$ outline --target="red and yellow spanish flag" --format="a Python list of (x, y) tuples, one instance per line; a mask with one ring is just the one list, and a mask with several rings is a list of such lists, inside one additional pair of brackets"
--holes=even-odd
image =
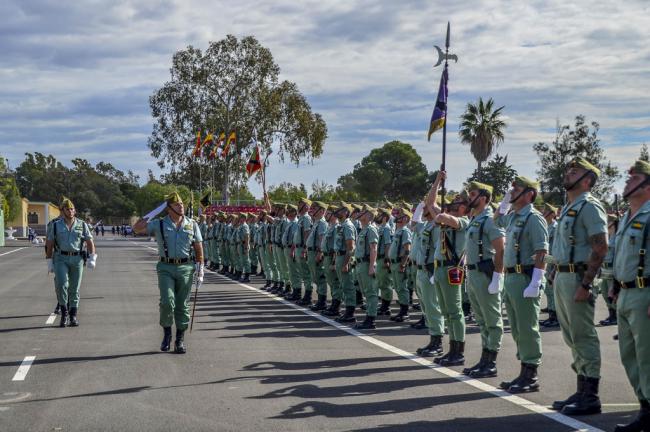
[(194, 157), (199, 157), (201, 153), (202, 142), (201, 141), (201, 133), (202, 132), (198, 131), (196, 137), (196, 142), (194, 150), (192, 152), (191, 156)]
[[(236, 134), (233, 130), (228, 137), (228, 138), (222, 152), (222, 157), (225, 158), (228, 156), (232, 144), (236, 144)], [(224, 137), (225, 139), (225, 135), (224, 133)]]
[(249, 177), (250, 178), (255, 172), (259, 171), (262, 167), (260, 159), (260, 152), (259, 145), (256, 145), (254, 149), (246, 166), (246, 171)]

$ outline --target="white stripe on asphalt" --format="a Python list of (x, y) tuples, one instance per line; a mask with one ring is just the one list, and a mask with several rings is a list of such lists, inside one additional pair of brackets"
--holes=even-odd
[(2, 256), (7, 255), (18, 251), (24, 249), (28, 247), (21, 247), (16, 249), (0, 254), (0, 256)]
[(24, 381), (27, 374), (32, 364), (36, 357), (34, 356), (26, 356), (22, 362), (12, 380), (13, 381)]
[(51, 313), (46, 321), (45, 325), (50, 325), (54, 324), (56, 318), (56, 314), (52, 313)]

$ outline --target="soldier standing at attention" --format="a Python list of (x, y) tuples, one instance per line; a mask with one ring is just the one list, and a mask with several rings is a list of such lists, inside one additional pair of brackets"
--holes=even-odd
[(307, 296), (308, 302), (302, 301), (300, 305), (310, 305), (310, 309), (314, 311), (320, 311), (326, 309), (327, 289), (327, 284), (323, 264), (323, 257), (319, 255), (323, 237), (327, 229), (327, 222), (323, 216), (328, 207), (325, 203), (318, 201), (314, 201), (311, 206), (313, 214), (313, 226), (306, 240), (306, 251), (311, 279), (316, 286), (317, 290), (317, 303), (311, 306), (311, 293)]
[(297, 206), (288, 203), (286, 212), (287, 214), (287, 221), (282, 236), (282, 242), (285, 262), (288, 273), (289, 282), (285, 286), (285, 299), (293, 301), (301, 299), (301, 285), (302, 281), (297, 266), (294, 243), (295, 233), (299, 230), (297, 219)]
[[(554, 269), (550, 269), (545, 273), (546, 283), (544, 291), (547, 298), (547, 306), (546, 310), (542, 309), (541, 312), (548, 312), (548, 319), (540, 323), (541, 326), (546, 327), (556, 327), (560, 325), (557, 319), (555, 304), (555, 297), (553, 289), (553, 279), (555, 274)], [(549, 242), (549, 250), (552, 250), (557, 226), (557, 208), (545, 202), (543, 209), (543, 216), (547, 223)]]
[(639, 415), (629, 425), (617, 425), (614, 432), (638, 432), (650, 430), (650, 288), (650, 266), (648, 250), (650, 246), (650, 163), (639, 160), (630, 168), (623, 195), (629, 204), (629, 209), (623, 217), (616, 235), (616, 245), (614, 259), (614, 276), (617, 285), (610, 291), (610, 296), (616, 299), (618, 320), (619, 344), (621, 359), (629, 380), (640, 403)]
[(554, 281), (554, 289), (558, 319), (564, 340), (571, 350), (573, 358), (572, 368), (577, 376), (577, 392), (567, 399), (553, 402), (552, 408), (568, 415), (587, 415), (601, 412), (601, 404), (598, 396), (601, 364), (600, 345), (594, 322), (595, 303), (593, 282), (601, 266), (608, 249), (607, 234), (607, 218), (606, 213), (600, 202), (590, 193), (600, 174), (600, 170), (583, 158), (577, 157), (568, 164), (564, 178), (564, 186), (567, 192), (567, 203), (563, 208), (559, 218), (552, 252), (556, 265), (556, 275)]
[(90, 269), (95, 269), (97, 256), (90, 227), (82, 220), (76, 218), (76, 210), (73, 203), (67, 198), (63, 198), (60, 208), (63, 216), (52, 222), (46, 236), (46, 259), (49, 273), (54, 273), (54, 279), (58, 303), (61, 315), (60, 322), (60, 327), (79, 325), (77, 314), (80, 297), (79, 293), (83, 272), (84, 260), (83, 243), (85, 242), (89, 256), (87, 264)]
[(239, 282), (246, 283), (250, 282), (250, 275), (252, 266), (250, 253), (251, 245), (251, 229), (247, 222), (249, 218), (249, 213), (244, 212), (240, 214), (240, 223), (238, 233), (238, 243), (239, 241), (238, 250), (241, 261), (241, 270), (244, 275), (240, 275)]
[(615, 247), (616, 235), (618, 228), (618, 215), (608, 214), (608, 251), (603, 261), (600, 274), (599, 283), (599, 290), (605, 301), (608, 311), (608, 317), (598, 322), (602, 326), (617, 325), (617, 317), (616, 306), (613, 302), (610, 293), (614, 285), (613, 274), (613, 263)]
[(330, 288), (330, 292), (332, 300), (330, 307), (321, 312), (322, 315), (335, 317), (339, 315), (339, 311), (342, 300), (342, 295), (341, 284), (336, 271), (336, 247), (335, 243), (336, 239), (338, 224), (336, 215), (337, 206), (330, 205), (324, 217), (328, 223), (328, 227), (321, 241), (321, 251), (326, 281)]
[[(163, 328), (164, 332), (163, 340), (161, 344), (161, 351), (169, 351), (172, 335), (171, 328), (176, 323), (175, 353), (183, 354), (187, 351), (184, 342), (184, 333), (189, 324), (190, 318), (189, 299), (193, 281), (193, 277), (196, 273), (198, 280), (202, 280), (204, 271), (202, 241), (200, 230), (197, 223), (184, 215), (184, 207), (180, 196), (175, 192), (166, 197), (168, 214), (166, 217), (149, 221), (142, 219), (134, 225), (134, 231), (139, 234), (145, 234), (155, 237), (158, 244), (159, 260), (157, 264), (158, 284), (160, 295), (160, 324)], [(196, 258), (196, 265), (191, 261), (192, 248)]]
[(278, 213), (275, 224), (275, 243), (274, 252), (276, 255), (276, 260), (281, 277), (281, 281), (275, 294), (281, 295), (285, 293), (290, 293), (291, 291), (288, 267), (284, 252), (283, 235), (288, 227), (289, 223), (285, 215), (285, 212), (287, 208), (285, 204), (278, 204)]
[(367, 308), (366, 317), (363, 323), (356, 324), (354, 328), (361, 329), (374, 329), (378, 303), (378, 295), (376, 279), (377, 246), (378, 240), (377, 227), (372, 223), (377, 214), (377, 210), (365, 204), (360, 213), (359, 218), (361, 225), (361, 229), (356, 240), (355, 251), (356, 271), (361, 291), (366, 300)]
[[(414, 310), (421, 310), (421, 293), (418, 288), (417, 279), (418, 264), (421, 260), (422, 232), (427, 222), (422, 220), (424, 205), (424, 200), (417, 205), (410, 226), (412, 234), (412, 246), (409, 253), (408, 277), (410, 281), (409, 292), (409, 306)], [(412, 323), (409, 327), (420, 330), (426, 328), (425, 317), (423, 312), (420, 318), (416, 323)], [(413, 304), (414, 293), (417, 294), (420, 304)]]
[(211, 232), (208, 236), (208, 228), (211, 227), (211, 223), (209, 226), (206, 220), (206, 216), (203, 214), (201, 214), (198, 221), (199, 227), (203, 240), (202, 244), (204, 251), (208, 251), (205, 256), (205, 260), (204, 265), (207, 265), (207, 260), (210, 255), (209, 250), (210, 245), (208, 244), (208, 240), (212, 239)]
[(309, 211), (313, 202), (305, 198), (301, 198), (298, 203), (298, 218), (297, 222), (298, 226), (295, 232), (293, 242), (294, 246), (293, 254), (295, 258), (295, 267), (301, 281), (304, 286), (304, 295), (300, 298), (296, 299), (297, 304), (306, 306), (311, 304), (312, 294), (313, 290), (311, 274), (309, 269), (307, 249), (305, 243), (308, 237), (312, 227), (312, 220)]
[(378, 263), (376, 273), (376, 279), (381, 300), (381, 304), (377, 313), (378, 316), (391, 316), (390, 306), (393, 297), (393, 293), (391, 284), (390, 263), (390, 259), (388, 254), (393, 236), (393, 230), (389, 222), (391, 218), (391, 211), (381, 207), (375, 222), (378, 228)]
[(391, 244), (389, 248), (388, 256), (391, 264), (390, 271), (392, 277), (393, 287), (396, 293), (400, 309), (398, 313), (390, 317), (390, 321), (401, 322), (409, 318), (408, 312), (409, 306), (409, 293), (407, 285), (407, 276), (408, 256), (411, 248), (412, 238), (412, 234), (408, 227), (412, 214), (409, 210), (402, 208), (400, 214), (395, 218), (396, 227)]
[(335, 213), (339, 223), (336, 229), (335, 245), (336, 255), (335, 268), (341, 287), (343, 301), (345, 305), (345, 312), (335, 320), (341, 323), (352, 323), (356, 321), (354, 314), (356, 307), (356, 292), (353, 279), (352, 266), (354, 262), (354, 252), (356, 237), (356, 230), (350, 218), (353, 211), (353, 207), (345, 202), (341, 202)]

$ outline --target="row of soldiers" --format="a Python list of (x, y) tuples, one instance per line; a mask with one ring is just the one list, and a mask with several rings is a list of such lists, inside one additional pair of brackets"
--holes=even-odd
[[(264, 289), (361, 329), (373, 329), (378, 315), (390, 315), (392, 321), (401, 322), (408, 318), (410, 285), (416, 289), (430, 341), (416, 352), (443, 366), (464, 365), (465, 323), (462, 304), (464, 292), (471, 303), (481, 333), (482, 355), (476, 364), (463, 370), (464, 374), (477, 378), (497, 376), (496, 361), (503, 337), (502, 304), (506, 309), (521, 368), (518, 377), (501, 383), (501, 388), (513, 394), (540, 390), (537, 370), (543, 356), (539, 321), (541, 292), (547, 292), (549, 317), (545, 325), (559, 325), (573, 356), (572, 370), (576, 373), (576, 392), (564, 400), (554, 401), (552, 408), (570, 416), (600, 413), (599, 389), (601, 360), (599, 342), (594, 323), (595, 297), (602, 292), (611, 311), (606, 324), (618, 323), (621, 358), (640, 401), (642, 410), (632, 424), (619, 426), (616, 431), (636, 431), (650, 426), (650, 291), (644, 289), (650, 282), (650, 274), (646, 254), (650, 222), (650, 164), (639, 160), (631, 167), (624, 194), (631, 207), (619, 224), (617, 215), (609, 215), (591, 192), (601, 172), (584, 158), (576, 158), (569, 163), (563, 176), (568, 203), (560, 210), (546, 204), (541, 213), (533, 206), (539, 191), (538, 183), (521, 175), (515, 178), (511, 189), (497, 206), (492, 201), (493, 187), (472, 181), (464, 192), (443, 203), (437, 195), (447, 175), (443, 170), (413, 214), (407, 205), (355, 206), (343, 202), (333, 205), (303, 199), (294, 205), (274, 204), (269, 212), (229, 214), (219, 213), (200, 224), (210, 267), (247, 283), (258, 262), (266, 279)], [(365, 321), (357, 323), (354, 312), (365, 298)], [(396, 293), (399, 310), (391, 315), (392, 291)], [(446, 326), (449, 337), (449, 348), (443, 353), (442, 341)], [(317, 302), (312, 304), (313, 287), (317, 292)], [(331, 303), (327, 305), (328, 287)]]

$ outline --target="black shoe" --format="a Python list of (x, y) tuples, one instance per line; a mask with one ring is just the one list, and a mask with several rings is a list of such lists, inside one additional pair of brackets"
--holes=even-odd
[(265, 290), (270, 288), (271, 287), (272, 281), (270, 280), (266, 280), (266, 284), (262, 287), (262, 289), (266, 289)]
[(186, 347), (184, 343), (184, 330), (177, 329), (176, 332), (175, 349), (175, 353), (180, 354), (185, 354), (186, 352)]
[(522, 363), (524, 371), (517, 381), (508, 387), (507, 392), (514, 394), (534, 392), (539, 390), (539, 383), (537, 373), (537, 365)]
[(341, 306), (341, 300), (335, 299), (333, 299), (331, 304), (330, 307), (322, 311), (321, 314), (324, 316), (337, 317), (339, 314), (340, 304)]
[(311, 306), (312, 304), (312, 291), (311, 290), (307, 291), (306, 291), (301, 299), (297, 301), (297, 304), (301, 306)]
[(637, 432), (650, 431), (650, 402), (646, 401), (640, 401), (640, 410), (636, 418), (630, 423), (626, 425), (617, 424), (613, 432)]
[(566, 399), (562, 400), (554, 401), (551, 406), (551, 409), (558, 411), (563, 410), (564, 406), (572, 404), (578, 401), (583, 391), (584, 387), (584, 383), (585, 377), (582, 375), (577, 375), (577, 388), (576, 393), (573, 394)]
[(410, 304), (411, 310), (417, 311), (421, 311), (421, 307), (419, 303), (414, 303), (416, 304)]
[(53, 313), (57, 315), (60, 314), (60, 306), (57, 302), (57, 304), (55, 308)]
[(557, 319), (557, 316), (555, 311), (551, 310), (550, 312), (549, 310), (549, 315), (548, 319), (545, 320), (540, 323), (541, 326), (548, 328), (558, 327), (559, 323)]
[(414, 329), (421, 330), (427, 328), (424, 316), (422, 316), (418, 322), (410, 324), (410, 327)]
[(561, 410), (562, 414), (574, 416), (598, 414), (601, 413), (601, 403), (598, 395), (599, 389), (599, 378), (584, 377), (583, 391), (577, 401), (566, 405)]
[(609, 309), (609, 317), (605, 319), (598, 322), (602, 326), (606, 326), (617, 325), (617, 316), (616, 309)]
[(340, 323), (356, 323), (356, 319), (354, 315), (354, 314), (356, 307), (354, 306), (347, 306), (346, 305), (344, 314), (336, 318), (335, 321), (339, 322)]
[(518, 383), (524, 374), (525, 367), (523, 363), (522, 362), (520, 369), (520, 371), (519, 376), (510, 381), (505, 381), (500, 383), (499, 388), (506, 390), (508, 390), (509, 387)]
[(164, 332), (164, 336), (161, 345), (160, 349), (161, 351), (166, 352), (170, 350), (170, 346), (172, 337), (172, 334), (171, 327), (165, 327), (163, 328)]
[(438, 335), (434, 336), (435, 335), (430, 335), (430, 339), (429, 343), (425, 346), (417, 349), (415, 353), (423, 357), (432, 357), (437, 355), (441, 355), (443, 353), (442, 344), (442, 336)]
[(408, 311), (409, 306), (400, 304), (400, 309), (399, 313), (395, 315), (390, 317), (391, 322), (392, 321), (399, 322), (403, 322), (409, 318)]
[(377, 312), (377, 316), (389, 316), (391, 315), (390, 306), (391, 301), (387, 300), (381, 299), (381, 304)]
[(242, 276), (239, 280), (240, 283), (250, 283), (250, 274), (248, 273), (244, 273), (243, 278)]
[(59, 327), (63, 328), (69, 325), (68, 310), (66, 306), (62, 306), (60, 307), (61, 315), (60, 320)]
[(457, 341), (450, 341), (451, 351), (448, 357), (440, 361), (439, 364), (442, 366), (460, 366), (465, 364), (464, 352), (465, 342)]
[(297, 301), (301, 299), (301, 288), (299, 287), (295, 288), (291, 291), (291, 294), (286, 297), (285, 298), (290, 301)]
[(355, 323), (354, 328), (359, 330), (374, 329), (376, 328), (375, 323), (375, 317), (370, 316), (366, 316), (365, 320), (361, 323), (356, 324)]
[(487, 356), (485, 362), (476, 370), (470, 372), (469, 376), (473, 378), (481, 378), (496, 377), (497, 375), (496, 360), (498, 352), (494, 351), (487, 350)]
[(326, 295), (324, 295), (318, 294), (318, 298), (317, 302), (309, 307), (311, 311), (321, 311), (326, 309), (327, 308), (326, 299)]
[(544, 308), (540, 309), (540, 313), (549, 313), (549, 310), (547, 306), (546, 308)]
[(69, 325), (71, 327), (75, 327), (79, 326), (79, 323), (77, 317), (77, 308), (75, 307), (71, 307), (70, 310), (69, 316), (70, 320)]
[(469, 376), (473, 371), (478, 370), (480, 369), (487, 360), (488, 354), (488, 350), (484, 348), (483, 348), (481, 356), (479, 362), (471, 367), (465, 368), (462, 370), (462, 374)]

